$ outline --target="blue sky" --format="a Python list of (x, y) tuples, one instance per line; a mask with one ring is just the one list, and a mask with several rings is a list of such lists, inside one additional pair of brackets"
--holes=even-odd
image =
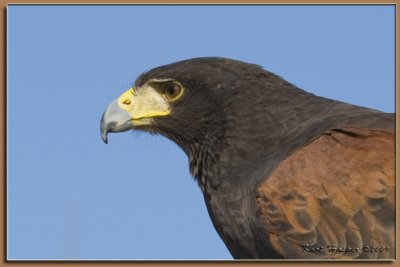
[(203, 56), (222, 56), (259, 64), (301, 88), (319, 95), (394, 113), (395, 100), (394, 39), (394, 6), (148, 6), (142, 5), (104, 6), (56, 6), (10, 5), (8, 12), (8, 259), (231, 259), (230, 255), (211, 224), (200, 189), (189, 174), (187, 158), (177, 145), (164, 138), (136, 132), (109, 135), (109, 145), (103, 144), (99, 131), (100, 118), (107, 105), (128, 88), (139, 74), (154, 67), (184, 59)]

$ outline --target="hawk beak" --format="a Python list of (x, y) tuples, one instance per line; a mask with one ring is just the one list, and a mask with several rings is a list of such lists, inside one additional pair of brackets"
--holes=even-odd
[(144, 127), (150, 125), (155, 117), (165, 116), (171, 113), (169, 103), (164, 96), (152, 87), (147, 84), (143, 86), (136, 92), (134, 88), (131, 88), (125, 92), (117, 99), (110, 104), (104, 113), (101, 120), (100, 127), (101, 136), (104, 142), (107, 143), (107, 134), (110, 132), (122, 132), (137, 128)]
[(102, 139), (107, 145), (108, 141), (107, 136), (109, 132), (122, 132), (130, 130), (134, 128), (134, 124), (132, 122), (132, 118), (129, 112), (121, 108), (119, 104), (117, 99), (110, 104), (105, 111), (102, 117), (100, 125), (100, 130)]

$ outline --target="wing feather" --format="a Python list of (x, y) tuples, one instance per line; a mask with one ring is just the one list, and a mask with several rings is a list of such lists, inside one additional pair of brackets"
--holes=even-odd
[[(287, 258), (337, 258), (341, 259), (354, 258), (377, 258), (392, 259), (394, 254), (395, 193), (394, 168), (394, 131), (390, 130), (343, 127), (327, 132), (309, 144), (286, 158), (271, 175), (258, 186), (257, 198), (258, 214), (258, 225), (262, 225), (263, 234), (274, 251)], [(365, 247), (386, 247), (385, 251), (364, 251)], [(318, 252), (305, 250), (304, 246), (315, 248), (322, 247)]]

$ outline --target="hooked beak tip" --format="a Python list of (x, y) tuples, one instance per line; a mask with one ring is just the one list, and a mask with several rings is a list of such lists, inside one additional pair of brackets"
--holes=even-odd
[(100, 129), (101, 137), (104, 143), (107, 144), (108, 142), (108, 138), (107, 138), (109, 130), (108, 127), (109, 129), (109, 127), (105, 120), (105, 113), (104, 113), (101, 119)]
[(100, 129), (101, 137), (104, 143), (107, 144), (108, 140), (107, 136), (109, 132), (121, 132), (130, 130), (134, 127), (131, 121), (131, 115), (126, 111), (122, 109), (118, 104), (118, 100), (116, 100), (111, 103), (103, 114), (100, 124)]
[(101, 135), (102, 139), (105, 144), (108, 144), (107, 132), (103, 132)]

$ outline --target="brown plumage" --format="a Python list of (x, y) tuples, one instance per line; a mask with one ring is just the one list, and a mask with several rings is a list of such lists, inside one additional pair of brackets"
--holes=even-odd
[(272, 247), (278, 251), (284, 258), (332, 258), (336, 259), (367, 258), (387, 259), (395, 257), (393, 248), (395, 231), (394, 224), (395, 218), (394, 139), (394, 130), (352, 128), (347, 127), (329, 131), (322, 135), (311, 143), (296, 151), (279, 164), (277, 168), (268, 179), (261, 182), (258, 188), (257, 204), (259, 209), (259, 218), (264, 226)]

